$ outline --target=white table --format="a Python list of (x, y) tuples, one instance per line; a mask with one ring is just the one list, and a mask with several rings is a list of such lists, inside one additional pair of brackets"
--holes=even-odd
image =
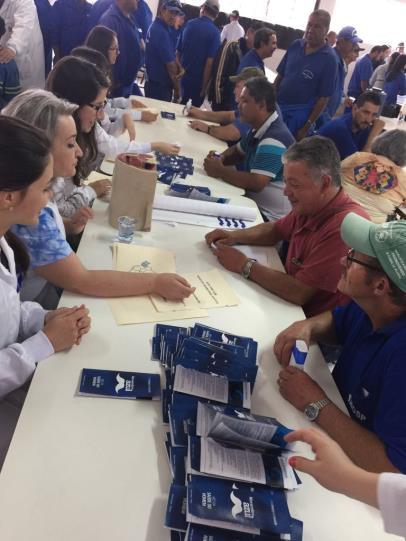
[(399, 122), (397, 118), (392, 118), (381, 116), (380, 119), (384, 121), (385, 125), (385, 127), (384, 125), (385, 130), (390, 130), (397, 129), (406, 130), (406, 123), (405, 121), (401, 121)]
[[(161, 422), (161, 403), (80, 397), (74, 396), (82, 367), (158, 372), (159, 366), (150, 360), (153, 324), (117, 326), (106, 300), (82, 297), (64, 293), (61, 304), (66, 306), (85, 302), (92, 313), (92, 329), (80, 346), (42, 362), (36, 372), (0, 477), (0, 541), (168, 541), (170, 535), (163, 525), (170, 475), (164, 448), (164, 428)], [(292, 322), (303, 317), (302, 310), (276, 297), (238, 275), (226, 272), (225, 277), (241, 299), (240, 306), (213, 310), (201, 322), (235, 333), (254, 337), (259, 343), (259, 370), (253, 398), (253, 412), (274, 416), (291, 428), (309, 426), (303, 415), (281, 398), (276, 383), (279, 367), (271, 349), (277, 334)], [(297, 492), (289, 494), (288, 501), (292, 516), (304, 521), (304, 541), (379, 541), (399, 538), (383, 534), (379, 513), (374, 509), (323, 489), (310, 477), (301, 474), (303, 485)], [(139, 234), (137, 242), (173, 250), (176, 254), (177, 269), (180, 273), (206, 270), (219, 265), (203, 241), (206, 228), (153, 222), (152, 232)], [(106, 224), (106, 203), (96, 202), (95, 219), (87, 225), (78, 252), (87, 268), (111, 268), (110, 243), (116, 232)], [(317, 347), (310, 351), (308, 370), (338, 405), (344, 406)], [(181, 320), (173, 323), (186, 326), (194, 321)], [(243, 202), (246, 198), (234, 197), (232, 203)], [(272, 252), (275, 265), (280, 265), (276, 253)], [(309, 450), (300, 444), (298, 448), (308, 454)]]

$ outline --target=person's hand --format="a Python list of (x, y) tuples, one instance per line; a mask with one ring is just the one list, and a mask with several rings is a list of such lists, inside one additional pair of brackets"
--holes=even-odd
[(355, 100), (352, 98), (347, 96), (347, 97), (344, 98), (344, 104), (345, 108), (352, 108)]
[(161, 296), (169, 300), (181, 300), (190, 296), (194, 292), (195, 288), (190, 286), (186, 279), (176, 274), (166, 273), (155, 274), (152, 288), (152, 292)]
[(132, 108), (146, 108), (147, 106), (143, 103), (140, 101), (136, 99), (130, 99), (130, 103)]
[(153, 122), (157, 119), (158, 115), (158, 113), (154, 113), (150, 111), (146, 110), (141, 112), (141, 120), (148, 123)]
[(308, 132), (309, 128), (308, 129), (308, 124), (306, 124), (296, 132), (295, 138), (298, 142), (306, 137), (307, 137)]
[(194, 106), (191, 106), (188, 111), (188, 116), (189, 116), (196, 119), (202, 119), (204, 115), (204, 113), (201, 109)]
[(90, 319), (88, 309), (83, 305), (78, 307), (64, 308), (48, 313), (45, 319), (43, 331), (48, 338), (56, 352), (71, 348), (75, 344), (79, 344), (83, 335), (89, 331), (90, 327)]
[(135, 140), (136, 134), (134, 123), (134, 122), (130, 113), (124, 113), (122, 116), (122, 120), (124, 129), (128, 132), (129, 136), (129, 140), (131, 141)]
[(178, 146), (179, 145), (162, 142), (157, 142), (153, 144), (153, 150), (156, 150), (164, 154), (176, 155), (180, 152), (180, 147)]
[(186, 71), (179, 63), (178, 65), (178, 70), (179, 70), (176, 76), (175, 77), (176, 80), (179, 80), (185, 75)]
[(236, 243), (235, 237), (235, 233), (222, 229), (216, 229), (205, 235), (206, 243), (210, 246), (211, 244), (224, 243), (222, 244), (232, 245)]
[(193, 129), (197, 131), (200, 131), (204, 133), (208, 133), (209, 129), (209, 125), (199, 120), (194, 120), (189, 122), (189, 126)]
[(220, 242), (212, 249), (213, 254), (215, 255), (222, 266), (228, 270), (237, 273), (241, 273), (248, 259), (247, 256), (237, 249)]
[(97, 197), (102, 197), (110, 193), (112, 185), (111, 181), (107, 179), (101, 179), (88, 184), (89, 186), (93, 188), (96, 193)]
[(0, 47), (0, 64), (6, 64), (10, 62), (11, 60), (15, 58), (16, 54), (16, 53), (13, 49), (6, 47)]
[(303, 412), (306, 406), (311, 403), (326, 398), (326, 395), (319, 385), (307, 374), (304, 371), (292, 366), (288, 366), (279, 373), (279, 376), (277, 381), (281, 395), (296, 408)]
[(290, 465), (296, 469), (312, 476), (324, 487), (330, 490), (345, 494), (349, 492), (351, 487), (356, 481), (356, 475), (359, 470), (351, 461), (337, 443), (327, 435), (313, 428), (291, 432), (284, 437), (287, 442), (291, 442), (302, 441), (310, 445), (315, 456), (315, 460), (311, 460), (298, 456), (293, 456), (288, 459)]
[(296, 340), (303, 340), (308, 346), (310, 345), (311, 331), (311, 327), (308, 320), (302, 320), (294, 323), (277, 335), (274, 345), (274, 352), (277, 359), (282, 366), (287, 366), (289, 363), (292, 349), (295, 345)]
[(210, 154), (205, 158), (203, 165), (206, 172), (210, 177), (217, 178), (221, 178), (226, 168), (223, 164), (222, 160)]
[(82, 232), (86, 225), (89, 219), (93, 219), (93, 212), (91, 208), (83, 206), (79, 209), (76, 212), (71, 218), (69, 222), (68, 232), (72, 234), (78, 234)]

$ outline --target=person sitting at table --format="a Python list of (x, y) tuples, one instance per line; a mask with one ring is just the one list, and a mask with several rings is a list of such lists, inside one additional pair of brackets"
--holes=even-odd
[[(246, 135), (250, 129), (250, 124), (240, 121), (240, 115), (238, 107), (234, 110), (228, 111), (213, 111), (205, 110), (192, 106), (188, 112), (188, 116), (198, 120), (193, 120), (189, 123), (192, 129), (206, 133), (217, 139), (228, 142), (235, 142), (240, 140), (242, 136)], [(243, 68), (242, 72), (237, 75), (229, 77), (230, 81), (235, 83), (234, 93), (236, 102), (238, 105), (242, 90), (247, 80), (253, 77), (263, 77), (263, 72), (257, 68)], [(217, 122), (220, 126), (207, 124), (201, 121)]]
[[(234, 145), (223, 152), (219, 158), (211, 152), (204, 160), (204, 169), (209, 176), (219, 178), (230, 184), (245, 189), (248, 196), (256, 201), (261, 211), (267, 219), (274, 219), (285, 215), (291, 210), (287, 200), (283, 193), (284, 184), (282, 179), (283, 169), (281, 157), (284, 152), (294, 141), (293, 137), (276, 110), (275, 94), (273, 85), (264, 77), (257, 77), (247, 80), (241, 93), (238, 107), (240, 113), (241, 121), (251, 125), (251, 130), (241, 140), (238, 144)], [(239, 164), (244, 164), (244, 171), (236, 170), (233, 166)]]
[(282, 396), (335, 439), (352, 460), (359, 466), (373, 472), (406, 472), (406, 395), (404, 391), (406, 383), (405, 349), (406, 345), (406, 222), (399, 221), (376, 224), (352, 213), (343, 220), (341, 228), (342, 239), (351, 249), (341, 261), (342, 273), (337, 289), (352, 299), (348, 305), (324, 312), (315, 317), (295, 323), (277, 336), (274, 347), (275, 355), (282, 365), (287, 366), (292, 347), (297, 339), (302, 339), (308, 344), (313, 341), (341, 346), (341, 352), (333, 371), (333, 377), (349, 413), (349, 417), (330, 401), (322, 388), (303, 371), (299, 375), (293, 367), (286, 367), (279, 375), (278, 383)]
[(288, 460), (290, 465), (297, 470), (308, 474), (315, 478), (320, 484), (329, 490), (340, 493), (357, 500), (380, 509), (386, 532), (405, 537), (406, 533), (406, 516), (404, 512), (406, 505), (406, 476), (394, 473), (371, 473), (360, 468), (353, 463), (336, 442), (327, 435), (312, 428), (293, 431), (285, 436), (285, 440), (290, 443), (301, 441), (310, 445), (315, 455), (315, 460), (310, 460), (300, 456), (291, 456)]
[[(95, 26), (89, 33), (85, 42), (85, 46), (98, 52), (103, 55), (108, 65), (107, 74), (111, 82), (110, 93), (111, 95), (111, 90), (114, 86), (114, 76), (112, 68), (116, 62), (119, 54), (118, 42), (116, 33), (109, 28), (102, 26)], [(109, 97), (106, 105), (105, 112), (109, 117), (113, 119), (120, 115), (122, 110), (130, 110), (134, 121), (154, 122), (157, 118), (157, 114), (149, 110), (132, 110), (133, 108), (142, 109), (146, 107), (144, 103), (134, 98), (129, 98), (119, 97), (113, 98)], [(89, 58), (83, 57), (95, 64), (100, 68), (99, 64)], [(75, 55), (74, 50), (71, 54)]]
[(351, 112), (345, 114), (338, 118), (333, 119), (324, 124), (318, 131), (318, 135), (324, 136), (330, 138), (335, 144), (339, 152), (341, 160), (358, 151), (364, 150), (368, 150), (374, 138), (381, 133), (384, 127), (384, 122), (378, 117), (380, 106), (380, 94), (374, 91), (366, 91), (359, 96), (353, 104)]
[[(209, 245), (214, 244), (213, 251), (222, 265), (228, 270), (241, 273), (243, 277), (250, 279), (276, 295), (288, 301), (301, 306), (308, 317), (323, 312), (349, 299), (336, 288), (341, 275), (340, 260), (346, 253), (346, 247), (340, 236), (340, 225), (345, 216), (351, 211), (364, 216), (368, 215), (358, 204), (350, 199), (341, 188), (339, 155), (331, 140), (317, 136), (313, 136), (294, 144), (283, 155), (285, 187), (284, 192), (292, 206), (292, 211), (285, 217), (274, 222), (268, 222), (243, 230), (229, 231), (217, 229), (206, 235), (206, 240)], [(272, 269), (246, 257), (243, 253), (229, 245), (240, 244), (273, 246), (282, 241), (288, 241), (289, 245), (285, 265), (286, 273)]]
[(406, 131), (398, 129), (384, 132), (373, 141), (370, 152), (356, 152), (341, 162), (341, 177), (343, 188), (347, 194), (365, 208), (373, 222), (380, 223), (387, 221), (388, 216), (394, 212), (395, 208), (406, 204), (406, 172), (404, 168), (406, 164)]
[[(185, 279), (175, 274), (137, 273), (102, 270), (87, 270), (66, 241), (65, 225), (52, 198), (45, 209), (40, 213), (38, 226), (15, 225), (12, 230), (24, 243), (30, 255), (30, 269), (23, 285), (21, 297), (25, 300), (36, 300), (45, 307), (54, 307), (58, 301), (61, 288), (84, 295), (103, 297), (116, 297), (156, 293), (170, 299), (181, 299), (190, 295), (193, 290)], [(53, 178), (75, 177), (78, 159), (82, 156), (82, 152), (76, 142), (77, 129), (72, 113), (78, 118), (77, 111), (82, 119), (90, 123), (91, 118), (96, 119), (96, 111), (90, 105), (85, 112), (45, 91), (34, 90), (35, 99), (27, 92), (19, 96), (18, 107), (13, 108), (13, 100), (2, 114), (9, 114), (27, 121), (31, 124), (44, 130), (52, 141), (53, 167)], [(82, 231), (86, 222), (92, 215), (92, 211), (87, 207), (82, 207), (71, 221), (70, 232), (77, 233)]]
[(25, 390), (21, 388), (31, 377), (38, 363), (56, 352), (64, 350), (80, 343), (83, 335), (89, 331), (90, 321), (87, 310), (83, 305), (48, 312), (36, 303), (20, 302), (19, 290), (29, 263), (29, 258), (21, 242), (9, 231), (16, 222), (35, 227), (42, 208), (46, 205), (50, 195), (53, 170), (53, 160), (51, 152), (51, 142), (43, 132), (20, 120), (0, 116), (0, 200), (0, 312), (1, 316), (0, 335), (0, 469), (2, 464), (18, 418), (25, 394)]

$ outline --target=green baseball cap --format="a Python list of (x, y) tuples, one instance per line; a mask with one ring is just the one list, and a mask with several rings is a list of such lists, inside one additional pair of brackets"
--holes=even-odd
[(265, 77), (264, 73), (261, 69), (254, 67), (246, 67), (237, 75), (231, 76), (230, 75), (229, 80), (234, 83), (237, 83), (241, 81), (246, 81), (251, 78), (256, 77)]
[(349, 213), (344, 219), (341, 226), (341, 237), (348, 246), (361, 253), (368, 255), (377, 259), (387, 275), (392, 281), (397, 286), (406, 293), (406, 221), (393, 221), (380, 224), (376, 224), (354, 213)]

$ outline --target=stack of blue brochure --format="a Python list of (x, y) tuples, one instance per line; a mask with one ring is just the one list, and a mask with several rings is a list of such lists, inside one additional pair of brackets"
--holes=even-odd
[(200, 324), (188, 328), (157, 324), (152, 342), (152, 359), (160, 362), (164, 370), (166, 382), (162, 401), (164, 422), (169, 424), (166, 446), (172, 477), (166, 513), (165, 524), (171, 531), (171, 541), (256, 541), (281, 540), (302, 541), (303, 524), (290, 516), (285, 492), (299, 488), (300, 480), (287, 461), (287, 445), (283, 436), (291, 431), (273, 418), (250, 413), (251, 397), (257, 373), (257, 344), (252, 338), (235, 335)]
[(170, 184), (177, 178), (185, 179), (187, 175), (193, 175), (194, 170), (193, 159), (185, 156), (176, 156), (163, 154), (159, 152), (156, 152), (158, 177), (159, 181), (165, 184)]

